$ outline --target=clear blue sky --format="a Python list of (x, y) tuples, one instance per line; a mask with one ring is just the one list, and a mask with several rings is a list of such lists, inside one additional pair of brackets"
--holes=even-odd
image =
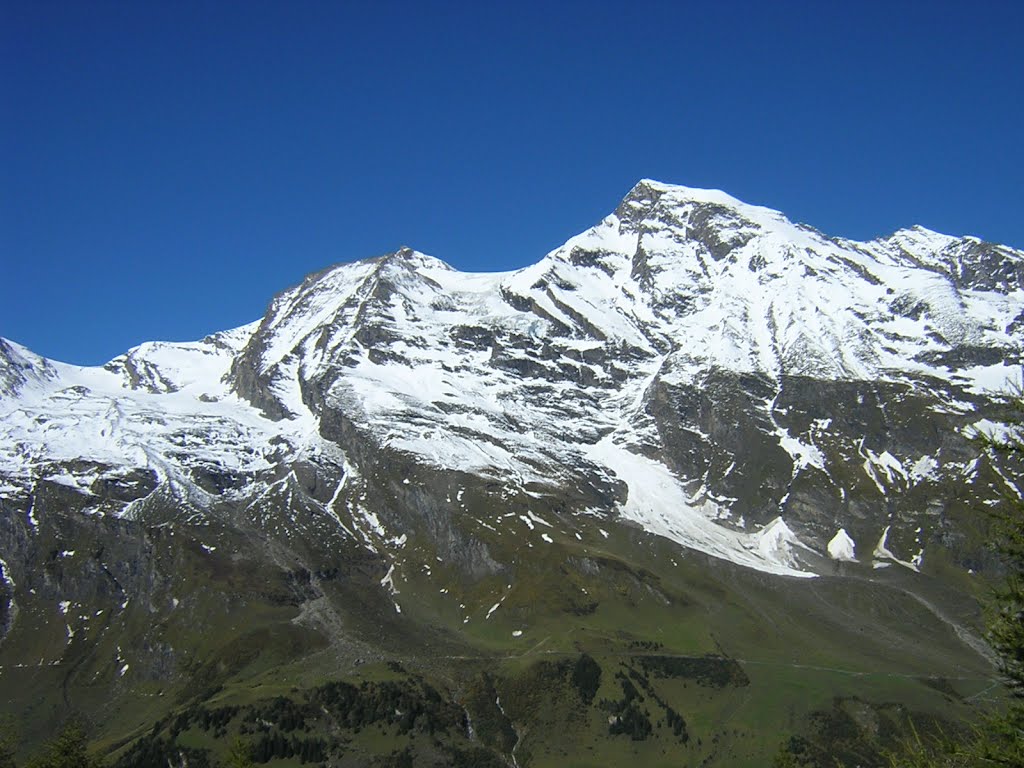
[(81, 2), (1, 0), (0, 25), (0, 333), (49, 357), (96, 365), (147, 339), (188, 340), (259, 318), (273, 294), (328, 264), (380, 254), (406, 243), (463, 269), (492, 270), (526, 266), (608, 213), (639, 177), (720, 189), (837, 235), (867, 239), (913, 223), (1024, 247), (1024, 2), (991, 2), (518, 2)]

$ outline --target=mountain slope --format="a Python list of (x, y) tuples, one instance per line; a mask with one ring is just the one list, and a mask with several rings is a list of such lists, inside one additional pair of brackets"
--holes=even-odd
[[(669, 641), (673, 654), (722, 652), (746, 659), (767, 647), (751, 640), (803, 610), (799, 634), (778, 639), (779, 665), (792, 647), (834, 648), (867, 669), (888, 655), (907, 678), (964, 669), (983, 680), (987, 667), (971, 597), (992, 567), (980, 508), (996, 503), (1010, 476), (969, 441), (970, 430), (997, 428), (1007, 406), (992, 392), (1015, 375), (1024, 342), (1024, 254), (1005, 247), (913, 228), (867, 243), (836, 239), (721, 193), (642, 181), (607, 218), (525, 270), (469, 275), (411, 249), (324, 270), (274, 298), (262, 321), (189, 344), (149, 343), (93, 370), (45, 360), (12, 342), (0, 341), (0, 558), (4, 576), (0, 675), (36, 660), (35, 638), (48, 637), (44, 658), (61, 665), (77, 652), (129, 700), (148, 685), (191, 691), (204, 653), (219, 656), (244, 625), (289, 637), (278, 665), (326, 647), (343, 669), (368, 656), (411, 655), (450, 683), (451, 665), (425, 662), (432, 652), (458, 657), (548, 642), (559, 653), (579, 653), (574, 636), (608, 669), (620, 662), (602, 634), (633, 627), (632, 642), (654, 642), (655, 629), (680, 611), (704, 628)], [(192, 635), (179, 611), (212, 628), (213, 594), (223, 594), (233, 628), (217, 641)], [(63, 678), (61, 711), (87, 690), (80, 662)], [(734, 599), (765, 618), (747, 623), (717, 601)], [(878, 618), (873, 601), (883, 593), (903, 619)], [(95, 610), (112, 612), (122, 624), (92, 631)], [(821, 593), (848, 603), (837, 626), (834, 603), (814, 603)], [(904, 655), (912, 642), (926, 642), (934, 652)], [(885, 627), (879, 637), (862, 631), (864, 621)], [(81, 555), (82, 525), (95, 545)], [(840, 666), (829, 650), (818, 667)], [(824, 639), (830, 625), (843, 642)]]

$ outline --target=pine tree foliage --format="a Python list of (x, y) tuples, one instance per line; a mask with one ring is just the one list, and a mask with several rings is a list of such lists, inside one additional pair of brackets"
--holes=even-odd
[(227, 768), (255, 768), (251, 746), (240, 738), (236, 737), (233, 741), (229, 750), (225, 764)]
[(15, 768), (15, 751), (16, 743), (12, 728), (6, 723), (0, 722), (0, 768)]
[(76, 723), (72, 723), (65, 726), (59, 734), (45, 746), (43, 752), (28, 763), (28, 768), (100, 768), (102, 762), (88, 751), (88, 743), (85, 732), (81, 726)]

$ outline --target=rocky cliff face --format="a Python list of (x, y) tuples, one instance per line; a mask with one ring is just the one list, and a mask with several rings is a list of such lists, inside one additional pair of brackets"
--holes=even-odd
[[(913, 228), (867, 244), (837, 239), (725, 194), (644, 181), (606, 219), (523, 271), (467, 275), (412, 249), (324, 270), (274, 298), (262, 321), (190, 344), (147, 343), (95, 370), (60, 364), (0, 339), (0, 497), (5, 519), (0, 538), (0, 647), (16, 665), (29, 658), (16, 627), (60, 626), (70, 648), (90, 624), (69, 607), (171, 619), (181, 600), (169, 587), (198, 552), (210, 557), (200, 570), (244, 604), (291, 605), (313, 637), (343, 637), (366, 653), (355, 616), (370, 602), (398, 615), (433, 582), (442, 596), (490, 578), (513, 584), (545, 546), (610, 544), (624, 530), (659, 536), (681, 556), (713, 558), (781, 578), (839, 574), (852, 581), (934, 577), (953, 583), (992, 566), (979, 510), (996, 503), (1010, 478), (970, 441), (971, 431), (998, 429), (1006, 406), (995, 392), (1016, 376), (1024, 344), (1024, 252)], [(177, 652), (164, 638), (136, 636), (134, 650), (152, 671), (173, 667)], [(185, 526), (191, 555), (154, 556), (153, 532)], [(283, 586), (231, 593), (250, 577), (234, 574), (243, 559), (263, 564)], [(82, 536), (96, 542), (88, 567), (65, 579), (64, 551), (80, 559)], [(466, 591), (439, 611), (471, 612)], [(50, 661), (67, 653), (54, 641)]]

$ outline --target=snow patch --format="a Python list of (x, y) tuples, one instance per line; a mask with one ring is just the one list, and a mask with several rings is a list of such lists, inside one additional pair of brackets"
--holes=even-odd
[(920, 560), (923, 556), (923, 548), (915, 559), (917, 563), (900, 560), (888, 549), (887, 540), (892, 526), (886, 526), (873, 552), (873, 557), (878, 561), (886, 560), (903, 566), (918, 573)]
[(527, 510), (527, 517), (534, 522), (549, 528), (553, 528), (552, 524), (540, 517), (530, 510)]
[[(380, 581), (380, 585), (386, 588), (389, 593), (393, 598), (399, 595), (400, 593), (394, 583), (394, 578), (395, 566), (392, 562), (387, 573)], [(401, 613), (401, 606), (393, 599), (392, 601), (397, 613)]]
[(938, 461), (930, 455), (923, 455), (915, 462), (910, 471), (909, 476), (912, 484), (917, 484), (925, 480), (934, 481), (939, 479), (939, 473), (940, 466)]
[(886, 483), (891, 486), (896, 484), (897, 478), (907, 482), (907, 474), (899, 460), (886, 450), (879, 455), (864, 446), (865, 438), (862, 438), (858, 445), (858, 451), (864, 461), (862, 466), (865, 472), (874, 483), (882, 495), (887, 495)]
[(844, 528), (840, 528), (833, 538), (828, 542), (827, 547), (828, 554), (833, 560), (840, 561), (856, 562), (855, 549), (855, 542), (848, 534)]
[(0, 558), (0, 582), (2, 582), (8, 586), (12, 593), (12, 599), (13, 597), (13, 592), (16, 586), (10, 569), (6, 561)]
[(799, 565), (794, 555), (793, 549), (797, 546), (804, 547), (795, 534), (780, 516), (776, 518), (755, 535), (756, 549), (767, 562), (793, 569), (797, 569)]
[(665, 465), (633, 452), (615, 442), (610, 434), (588, 449), (587, 456), (593, 461), (610, 469), (628, 486), (627, 501), (619, 510), (620, 515), (641, 524), (646, 529), (684, 545), (717, 557), (768, 572), (794, 576), (811, 577), (815, 574), (799, 569), (792, 555), (792, 546), (800, 542), (780, 517), (756, 534), (739, 533), (722, 527), (713, 522), (720, 510), (716, 503), (689, 497), (679, 482)]
[(776, 432), (780, 445), (790, 456), (794, 464), (794, 472), (809, 466), (825, 471), (825, 457), (816, 446), (802, 442), (799, 438), (790, 436), (788, 430), (779, 427)]
[(955, 375), (956, 378), (966, 381), (968, 391), (978, 394), (997, 394), (1009, 392), (1021, 383), (1021, 371), (1020, 366), (1008, 365), (1004, 362), (992, 365), (972, 367), (958, 370)]

